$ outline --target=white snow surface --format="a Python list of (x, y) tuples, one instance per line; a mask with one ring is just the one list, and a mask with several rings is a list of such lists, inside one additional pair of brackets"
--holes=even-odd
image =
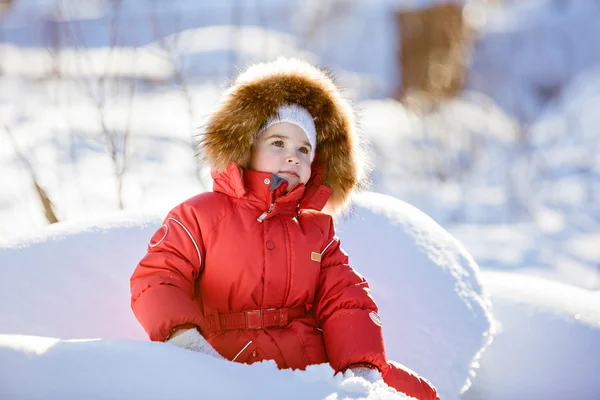
[(305, 371), (278, 370), (274, 362), (263, 362), (250, 366), (217, 359), (204, 354), (184, 350), (168, 344), (126, 340), (63, 340), (46, 337), (11, 335), (0, 335), (0, 395), (2, 399), (13, 400), (48, 399), (162, 399), (169, 398), (187, 400), (202, 398), (215, 399), (323, 399), (405, 399), (409, 398), (388, 387), (381, 379), (370, 383), (351, 374), (333, 376), (333, 370), (326, 364), (311, 366)]
[(551, 280), (527, 275), (522, 273), (482, 271), (481, 279), (490, 296), (494, 306), (494, 315), (501, 323), (496, 335), (481, 359), (481, 367), (470, 392), (465, 396), (465, 400), (486, 399), (491, 400), (520, 399), (543, 399), (547, 400), (576, 399), (592, 400), (600, 398), (600, 385), (597, 378), (600, 366), (600, 291), (591, 291)]
[[(183, 398), (192, 398), (190, 391), (197, 390), (198, 380), (182, 384), (192, 371), (199, 371), (206, 393), (224, 393), (224, 398), (277, 398), (278, 391), (294, 398), (352, 398), (365, 397), (375, 399), (399, 398), (379, 380), (371, 384), (358, 378), (333, 377), (333, 371), (325, 364), (304, 371), (278, 371), (272, 361), (248, 367), (224, 362), (157, 343), (150, 343), (129, 308), (129, 278), (136, 264), (145, 252), (147, 242), (161, 221), (157, 216), (122, 214), (93, 224), (62, 223), (43, 230), (40, 234), (6, 242), (0, 250), (0, 333), (5, 335), (0, 338), (0, 393), (11, 399), (37, 398), (51, 392), (53, 398), (129, 398), (133, 394), (142, 398), (163, 398), (167, 386)], [(354, 267), (370, 281), (382, 318), (388, 357), (424, 375), (435, 384), (443, 399), (456, 399), (468, 386), (476, 367), (475, 361), (494, 333), (489, 308), (480, 285), (478, 267), (462, 246), (430, 218), (403, 202), (380, 194), (368, 193), (355, 198), (354, 214), (340, 223), (338, 233)], [(249, 397), (247, 382), (265, 382), (265, 388)], [(96, 382), (100, 371), (104, 377)], [(36, 385), (25, 384), (36, 380)]]
[(366, 276), (372, 288), (374, 297), (380, 307), (380, 315), (384, 324), (384, 332), (388, 357), (404, 363), (432, 380), (440, 392), (441, 398), (449, 399), (468, 388), (469, 382), (464, 382), (464, 378), (474, 372), (473, 365), (464, 361), (474, 359), (491, 338), (493, 328), (490, 324), (491, 314), (479, 281), (479, 268), (464, 247), (428, 216), (406, 203), (392, 197), (375, 193), (366, 193), (354, 198), (354, 216), (338, 225), (338, 233), (351, 258), (351, 262), (360, 273)]

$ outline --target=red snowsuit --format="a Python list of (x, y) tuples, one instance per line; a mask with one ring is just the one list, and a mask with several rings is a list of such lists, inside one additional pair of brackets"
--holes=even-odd
[[(377, 323), (377, 308), (372, 298), (366, 281), (348, 265), (348, 259), (335, 236), (331, 216), (316, 211), (326, 202), (329, 190), (323, 186), (306, 202), (300, 203), (305, 188), (302, 184), (284, 196), (285, 182), (273, 193), (270, 189), (272, 174), (245, 170), (244, 181), (234, 163), (215, 178), (214, 192), (203, 193), (181, 204), (167, 216), (164, 228), (158, 230), (132, 278), (133, 310), (152, 340), (164, 340), (174, 326), (189, 323), (197, 325), (209, 343), (226, 358), (233, 359), (248, 342), (253, 341), (235, 361), (250, 363), (267, 359), (275, 360), (280, 368), (304, 369), (308, 365), (329, 362), (335, 370), (342, 370), (353, 363), (366, 362), (382, 368), (386, 364), (381, 328)], [(289, 310), (301, 309), (295, 318), (285, 318), (270, 329), (260, 329), (260, 315), (248, 315), (249, 326), (240, 325), (238, 329), (221, 329), (228, 314), (268, 309)], [(256, 219), (269, 208), (274, 193), (276, 199), (272, 210), (261, 223)]]
[[(386, 360), (381, 324), (366, 280), (351, 268), (336, 236), (331, 216), (320, 211), (332, 199), (346, 198), (352, 186), (331, 172), (330, 166), (343, 161), (352, 165), (354, 161), (342, 139), (317, 142), (317, 161), (313, 163), (311, 180), (305, 185), (299, 184), (286, 194), (287, 182), (280, 183), (269, 173), (248, 170), (236, 156), (243, 133), (234, 132), (241, 125), (221, 126), (229, 117), (227, 103), (215, 117), (208, 145), (219, 143), (217, 147), (205, 151), (214, 153), (213, 166), (224, 153), (229, 161), (225, 168), (215, 167), (213, 192), (203, 193), (188, 200), (173, 209), (150, 241), (148, 252), (138, 265), (131, 278), (132, 309), (152, 341), (164, 341), (179, 326), (196, 326), (208, 342), (226, 359), (250, 364), (262, 360), (274, 360), (280, 368), (304, 369), (309, 365), (329, 362), (335, 371), (343, 371), (354, 364), (366, 363), (379, 369), (384, 379), (390, 386), (420, 399), (436, 399), (436, 391), (416, 374)], [(264, 118), (252, 121), (249, 113), (244, 126), (254, 135), (265, 118), (286, 98), (278, 95), (269, 108), (269, 91), (283, 86), (268, 84), (266, 94), (245, 98), (233, 92), (232, 106), (245, 101), (243, 110), (266, 107)], [(331, 101), (331, 95), (318, 86), (316, 91), (306, 90), (306, 85), (314, 84), (314, 78), (302, 75), (299, 80), (311, 101), (295, 98), (315, 116), (319, 110), (310, 108), (314, 102)], [(334, 114), (314, 117), (319, 134), (333, 131), (320, 121), (336, 120), (341, 108), (320, 106)], [(247, 106), (256, 97), (261, 99), (260, 107)], [(336, 158), (339, 152), (346, 154), (345, 158)], [(336, 172), (348, 167), (340, 165)]]
[[(195, 324), (210, 344), (224, 357), (239, 362), (251, 363), (263, 360), (274, 360), (280, 368), (304, 369), (308, 365), (328, 362), (338, 372), (355, 363), (368, 363), (377, 367), (389, 382), (393, 384), (396, 371), (391, 373), (385, 355), (381, 328), (375, 305), (366, 280), (351, 268), (335, 234), (331, 217), (318, 211), (327, 201), (330, 190), (323, 186), (317, 187), (309, 198), (302, 198), (306, 188), (301, 184), (285, 195), (286, 182), (274, 191), (270, 190), (271, 174), (246, 170), (243, 179), (237, 166), (232, 163), (228, 169), (215, 177), (214, 192), (203, 193), (183, 203), (171, 211), (150, 242), (148, 253), (140, 262), (131, 279), (133, 311), (153, 341), (164, 341), (173, 328), (185, 324)], [(256, 219), (268, 209), (274, 197), (275, 201), (271, 211), (261, 223)], [(229, 319), (238, 318), (245, 312), (243, 319), (230, 324)], [(397, 390), (408, 390), (402, 385), (395, 384)], [(298, 313), (293, 316), (280, 316), (289, 312)], [(263, 310), (263, 316), (251, 310)]]

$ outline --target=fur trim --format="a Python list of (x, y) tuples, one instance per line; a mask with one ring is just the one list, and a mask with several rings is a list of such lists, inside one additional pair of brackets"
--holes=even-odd
[(355, 113), (348, 101), (344, 99), (329, 73), (300, 60), (280, 58), (273, 62), (256, 64), (241, 74), (229, 89), (223, 95), (216, 109), (209, 118), (200, 141), (200, 154), (215, 172), (222, 172), (231, 161), (246, 169), (251, 160), (251, 150), (255, 142), (257, 133), (270, 117), (285, 103), (296, 103), (307, 109), (314, 118), (317, 134), (317, 146), (316, 159), (325, 164), (324, 184), (333, 190), (326, 208), (335, 213), (346, 205), (353, 190), (364, 188), (368, 174), (362, 139), (355, 121)]

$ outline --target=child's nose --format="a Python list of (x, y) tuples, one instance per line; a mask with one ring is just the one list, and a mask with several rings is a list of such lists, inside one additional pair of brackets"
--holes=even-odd
[(295, 155), (289, 155), (286, 160), (289, 163), (299, 164), (299, 157)]

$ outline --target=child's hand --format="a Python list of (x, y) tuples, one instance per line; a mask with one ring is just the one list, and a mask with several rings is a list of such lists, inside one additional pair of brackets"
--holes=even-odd
[(378, 369), (374, 365), (367, 363), (357, 363), (351, 365), (347, 367), (346, 371), (352, 371), (354, 376), (362, 378), (372, 383), (378, 380), (383, 379)]
[[(182, 328), (180, 329), (175, 329), (171, 335), (170, 336), (168, 341), (169, 341), (174, 338), (183, 333), (189, 329), (191, 328)], [(195, 329), (194, 327), (193, 329)]]
[(202, 353), (207, 354), (220, 359), (224, 359), (205, 339), (196, 328), (181, 328), (183, 329), (176, 330), (166, 342), (185, 349)]

